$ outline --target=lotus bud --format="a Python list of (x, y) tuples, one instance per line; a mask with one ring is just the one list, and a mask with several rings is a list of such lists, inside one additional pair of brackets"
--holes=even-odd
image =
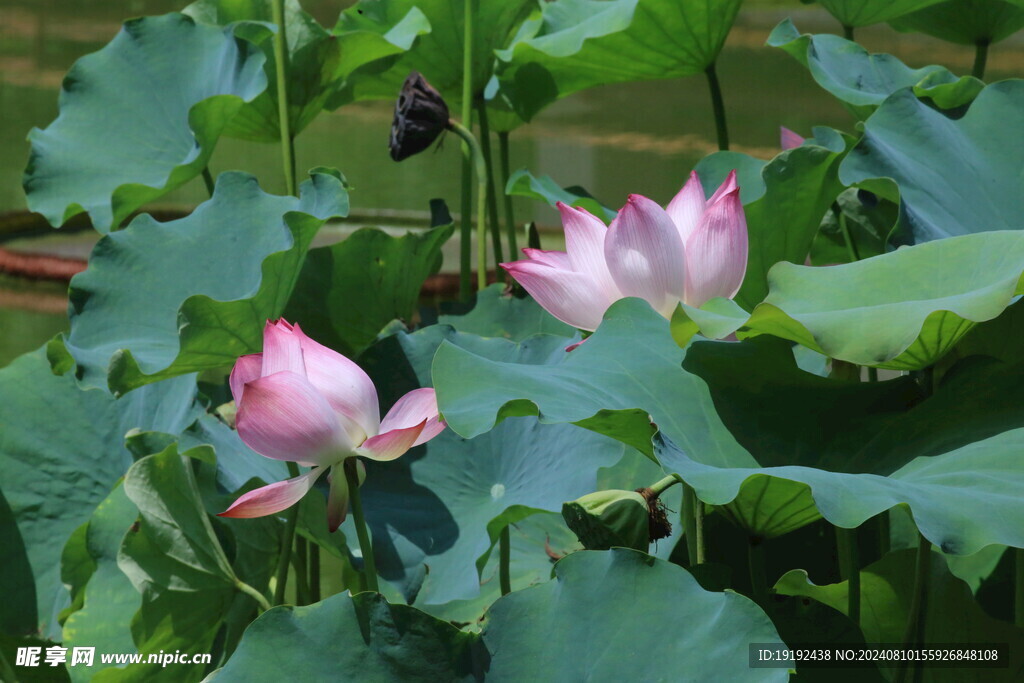
[(389, 143), (390, 155), (394, 161), (401, 161), (426, 149), (448, 128), (450, 116), (448, 106), (436, 89), (432, 87), (420, 73), (413, 71), (405, 80), (396, 105)]
[(649, 525), (650, 509), (644, 496), (634, 491), (618, 490), (605, 490), (586, 495), (574, 501), (563, 504), (562, 515), (570, 529), (574, 532), (585, 548), (592, 550), (606, 550), (614, 546), (646, 551), (650, 543)]

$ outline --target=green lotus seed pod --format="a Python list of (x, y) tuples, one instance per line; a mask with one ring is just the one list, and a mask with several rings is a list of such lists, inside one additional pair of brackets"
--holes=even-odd
[(644, 497), (637, 492), (621, 490), (607, 490), (588, 494), (574, 501), (563, 504), (562, 515), (570, 529), (574, 532), (585, 548), (592, 550), (605, 550), (614, 546), (646, 551), (649, 546), (649, 507)]

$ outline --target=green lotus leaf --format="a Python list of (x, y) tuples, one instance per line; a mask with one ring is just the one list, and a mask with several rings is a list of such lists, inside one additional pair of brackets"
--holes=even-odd
[(1003, 231), (968, 235), (916, 245), (854, 263), (822, 268), (780, 263), (769, 272), (770, 293), (745, 324), (756, 333), (766, 333), (794, 341), (830, 357), (861, 365), (900, 370), (916, 370), (932, 365), (951, 349), (977, 322), (994, 319), (1024, 291), (1021, 279), (1024, 269), (1024, 232)]
[(0, 607), (0, 623), (8, 623), (8, 609), (24, 609), (20, 596), (23, 591), (31, 608), (30, 617), (19, 616), (19, 621), (29, 621), (45, 635), (59, 640), (61, 634), (56, 615), (69, 603), (59, 572), (62, 545), (77, 527), (87, 521), (131, 463), (131, 456), (123, 445), (125, 433), (134, 428), (179, 432), (194, 420), (201, 409), (194, 403), (195, 377), (185, 376), (145, 388), (116, 402), (106, 391), (81, 388), (72, 375), (54, 376), (42, 349), (18, 359), (0, 372), (0, 421), (4, 435), (0, 448), (3, 495), (11, 513), (0, 516), (4, 523), (3, 537), (17, 543), (4, 548), (10, 574), (13, 583), (19, 561), (29, 563), (34, 580), (18, 581), (18, 593)]
[[(342, 13), (333, 32), (340, 36), (357, 31), (386, 34), (397, 29), (415, 7), (423, 13), (431, 31), (421, 36), (411, 48), (394, 59), (368, 65), (353, 72), (348, 78), (343, 89), (329, 99), (327, 106), (333, 109), (347, 102), (371, 99), (396, 99), (403, 81), (411, 71), (420, 71), (443, 96), (453, 112), (458, 112), (462, 97), (464, 0), (362, 0)], [(473, 21), (473, 61), (471, 87), (475, 97), (481, 97), (494, 71), (494, 51), (507, 46), (536, 5), (535, 0), (480, 0), (475, 6)]]
[[(563, 503), (596, 490), (598, 468), (618, 463), (625, 450), (621, 443), (570, 425), (543, 425), (530, 416), (508, 419), (492, 431), (468, 440), (449, 430), (397, 460), (385, 463), (367, 462), (367, 477), (362, 494), (368, 522), (373, 532), (377, 567), (382, 577), (398, 586), (409, 601), (429, 611), (452, 601), (478, 601), (484, 594), (495, 599), (497, 579), (492, 549), (503, 526), (523, 523), (536, 512), (559, 512)], [(499, 338), (485, 338), (458, 332), (445, 325), (435, 325), (411, 334), (401, 332), (371, 347), (360, 359), (381, 393), (383, 405), (389, 405), (406, 391), (429, 384), (434, 353), (442, 342), (474, 349), (499, 343), (510, 358), (524, 349), (536, 363), (567, 354), (563, 349), (572, 339), (559, 336), (538, 335), (518, 344)], [(527, 555), (518, 560), (521, 581), (531, 582), (551, 566), (541, 535), (539, 543), (522, 544)], [(513, 536), (527, 531), (515, 526)], [(352, 537), (348, 521), (342, 528)]]
[(583, 188), (576, 186), (562, 188), (548, 175), (534, 176), (526, 168), (515, 171), (511, 174), (505, 189), (506, 194), (513, 196), (520, 196), (547, 202), (550, 206), (555, 206), (559, 202), (587, 209), (590, 212), (608, 222), (615, 218), (616, 212), (606, 207), (593, 197)]
[[(571, 554), (554, 565), (557, 580), (504, 596), (492, 606), (482, 640), (491, 654), (488, 680), (503, 681), (544, 680), (636, 680), (663, 674), (675, 681), (788, 681), (790, 676), (785, 669), (751, 669), (748, 665), (748, 643), (782, 642), (773, 624), (754, 602), (734, 592), (706, 592), (686, 569), (634, 550), (620, 548), (607, 551), (582, 551)], [(673, 671), (651, 672), (650, 666), (673, 666)]]
[[(486, 430), (505, 415), (534, 413), (546, 422), (580, 424), (631, 444), (649, 416), (661, 428), (655, 455), (665, 471), (679, 473), (705, 503), (735, 506), (735, 517), (755, 534), (778, 535), (816, 519), (809, 502), (831, 523), (849, 529), (899, 504), (908, 504), (921, 531), (949, 554), (965, 555), (994, 543), (1016, 547), (1024, 541), (1024, 506), (1011, 492), (1024, 483), (1024, 474), (1014, 461), (1024, 435), (1015, 397), (993, 412), (993, 396), (1017, 395), (1022, 368), (990, 367), (978, 379), (968, 372), (941, 385), (933, 397), (913, 407), (917, 395), (907, 380), (862, 388), (800, 372), (787, 348), (775, 349), (767, 358), (755, 353), (743, 363), (743, 357), (778, 341), (695, 342), (685, 356), (710, 350), (726, 354), (718, 364), (743, 376), (707, 374), (712, 386), (739, 387), (720, 397), (699, 377), (679, 366), (685, 353), (672, 341), (668, 323), (640, 300), (628, 299), (612, 305), (597, 332), (566, 358), (544, 365), (498, 354), (496, 343), (467, 351), (445, 343), (435, 357), (433, 375), (441, 409), (450, 427), (468, 438)], [(850, 440), (818, 441), (808, 433), (806, 411), (824, 420), (827, 406), (841, 406), (838, 415), (864, 415)], [(755, 377), (781, 360), (776, 380), (743, 388)], [(765, 395), (779, 397), (776, 404), (765, 419)], [(789, 480), (784, 488), (769, 489), (768, 477)], [(601, 423), (587, 421), (603, 409), (614, 412)], [(771, 507), (753, 504), (760, 494), (774, 501)]]
[(1018, 171), (1024, 161), (1024, 148), (1008, 144), (992, 131), (1024, 128), (1024, 81), (1010, 80), (989, 85), (979, 93), (963, 118), (951, 119), (932, 109), (907, 90), (894, 93), (865, 123), (864, 136), (840, 166), (840, 180), (847, 185), (861, 184), (881, 178), (893, 180), (899, 186), (902, 218), (910, 227), (913, 240), (919, 242), (990, 230), (1018, 230), (1022, 228), (1021, 216), (1024, 212), (1024, 193), (1019, 192)]
[(576, 329), (554, 318), (530, 297), (519, 298), (505, 293), (505, 286), (494, 284), (477, 293), (475, 307), (464, 315), (439, 315), (437, 322), (443, 325), (450, 325), (462, 332), (484, 337), (500, 337), (514, 341), (521, 341), (534, 334), (547, 334), (574, 339), (579, 334)]
[(740, 6), (740, 0), (683, 0), (669, 4), (658, 0), (560, 0), (544, 4), (542, 23), (535, 35), (521, 39), (497, 53), (503, 62), (498, 73), (500, 84), (499, 96), (505, 98), (519, 116), (528, 121), (545, 106), (560, 98), (581, 90), (611, 83), (683, 77), (701, 73), (714, 62), (724, 43)]
[(98, 232), (116, 230), (133, 211), (198, 176), (207, 164), (218, 138), (238, 111), (265, 90), (264, 57), (256, 45), (235, 37), (233, 31), (200, 24), (183, 14), (129, 20), (109, 45), (75, 63), (63, 82), (59, 117), (45, 130), (34, 129), (29, 137), (33, 147), (23, 181), (29, 208), (44, 215), (52, 225), (59, 226), (78, 213), (87, 212)]
[(861, 27), (890, 20), (942, 1), (943, 0), (818, 0), (842, 25), (850, 27)]
[[(335, 35), (323, 27), (294, 0), (287, 0), (284, 10), (288, 45), (287, 76), (290, 131), (293, 136), (304, 130), (352, 72), (365, 65), (392, 57), (408, 50), (419, 36), (429, 31), (429, 25), (421, 12), (414, 7), (398, 22), (386, 31), (360, 28)], [(232, 137), (263, 142), (278, 142), (280, 137), (275, 56), (271, 39), (260, 42), (267, 61), (264, 68), (268, 84), (266, 90), (251, 102), (245, 104), (230, 122), (225, 134)], [(272, 0), (198, 0), (182, 11), (203, 23), (222, 26), (243, 22), (261, 28), (256, 22), (273, 23)]]
[(767, 41), (768, 46), (781, 48), (807, 67), (817, 83), (847, 105), (858, 119), (864, 120), (890, 95), (903, 88), (912, 88), (918, 97), (931, 97), (940, 107), (947, 109), (970, 102), (985, 85), (972, 76), (957, 77), (944, 67), (932, 65), (912, 70), (894, 56), (882, 53), (872, 54), (853, 42), (830, 34), (799, 34), (790, 20), (786, 19), (773, 30)]
[(441, 268), (441, 248), (453, 232), (453, 224), (449, 223), (424, 232), (411, 232), (399, 237), (393, 237), (379, 229), (363, 228), (335, 244), (310, 250), (285, 313), (287, 319), (300, 321), (306, 333), (318, 341), (348, 356), (356, 356), (372, 343), (387, 323), (395, 319), (412, 320), (424, 281)]
[[(927, 668), (927, 680), (957, 682), (967, 680), (1008, 682), (1018, 680), (1024, 668), (1024, 630), (988, 616), (973, 599), (969, 587), (963, 582), (950, 574), (940, 554), (932, 552), (930, 558), (928, 592), (924, 602), (928, 614), (924, 624), (923, 643), (953, 643), (980, 646), (998, 643), (1008, 645), (1009, 665), (1005, 668), (974, 669), (975, 675), (964, 674), (968, 670), (951, 668)], [(914, 592), (914, 582), (916, 550), (896, 551), (861, 570), (861, 627), (868, 643), (902, 643)], [(777, 592), (784, 595), (808, 597), (846, 614), (848, 606), (848, 582), (826, 585), (814, 585), (803, 570), (793, 570), (780, 578), (774, 587)]]
[(70, 292), (71, 330), (66, 343), (86, 383), (105, 385), (117, 394), (175, 375), (231, 365), (237, 356), (261, 350), (264, 321), (281, 315), (300, 270), (310, 239), (329, 217), (346, 215), (349, 200), (340, 180), (331, 174), (316, 174), (301, 187), (302, 198), (272, 196), (261, 191), (254, 177), (233, 171), (219, 176), (214, 196), (185, 218), (160, 224), (148, 215), (138, 216), (126, 229), (104, 236), (94, 248), (87, 270), (71, 279)]
[(824, 214), (842, 190), (837, 174), (840, 160), (844, 157), (846, 143), (841, 135), (830, 128), (815, 128), (815, 138), (797, 148), (785, 151), (767, 163), (737, 152), (719, 152), (704, 158), (696, 167), (707, 197), (724, 181), (729, 171), (736, 169), (748, 230), (750, 245), (746, 275), (742, 286), (734, 300), (748, 311), (762, 301), (768, 292), (767, 277), (770, 268), (780, 261), (803, 263), (810, 249)]
[(1024, 27), (1024, 6), (1000, 0), (948, 0), (902, 16), (890, 22), (897, 30), (922, 32), (940, 39), (964, 45), (989, 44), (1001, 41)]
[(277, 607), (265, 613), (251, 624), (230, 661), (206, 680), (225, 683), (283, 677), (295, 677), (302, 680), (419, 681), (481, 681), (486, 668), (487, 654), (476, 634), (466, 632), (410, 606), (389, 603), (379, 594), (365, 592), (354, 595), (339, 594), (305, 607)]

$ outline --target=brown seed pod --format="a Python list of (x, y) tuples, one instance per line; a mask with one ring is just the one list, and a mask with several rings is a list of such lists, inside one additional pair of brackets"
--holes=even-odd
[(420, 73), (412, 71), (405, 81), (396, 104), (389, 142), (390, 155), (394, 161), (401, 161), (428, 148), (447, 128), (450, 116), (448, 106), (437, 90), (432, 87)]

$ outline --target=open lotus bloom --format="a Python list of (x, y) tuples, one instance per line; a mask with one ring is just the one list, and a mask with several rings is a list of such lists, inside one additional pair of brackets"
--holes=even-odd
[[(328, 526), (333, 532), (346, 517), (349, 494), (342, 463), (356, 455), (382, 461), (395, 460), (409, 449), (432, 439), (446, 427), (439, 417), (435, 393), (430, 387), (414, 390), (401, 397), (381, 421), (374, 383), (354, 362), (307, 337), (298, 326), (279, 319), (265, 326), (263, 353), (239, 357), (230, 376), (230, 387), (237, 407), (236, 428), (242, 440), (256, 452), (270, 458), (296, 462), (313, 468), (299, 477), (268, 485), (244, 494), (219, 516), (242, 518), (258, 517), (277, 513), (300, 501), (323, 473), (329, 470)], [(360, 483), (366, 473), (359, 462)]]
[(566, 238), (566, 252), (523, 249), (528, 259), (501, 264), (541, 306), (558, 319), (583, 330), (595, 331), (609, 305), (624, 297), (641, 297), (668, 319), (680, 301), (696, 307), (715, 297), (733, 298), (741, 286), (746, 269), (748, 249), (747, 229), (734, 170), (707, 201), (696, 171), (665, 209), (646, 197), (632, 194), (609, 227), (586, 210), (559, 203)]

